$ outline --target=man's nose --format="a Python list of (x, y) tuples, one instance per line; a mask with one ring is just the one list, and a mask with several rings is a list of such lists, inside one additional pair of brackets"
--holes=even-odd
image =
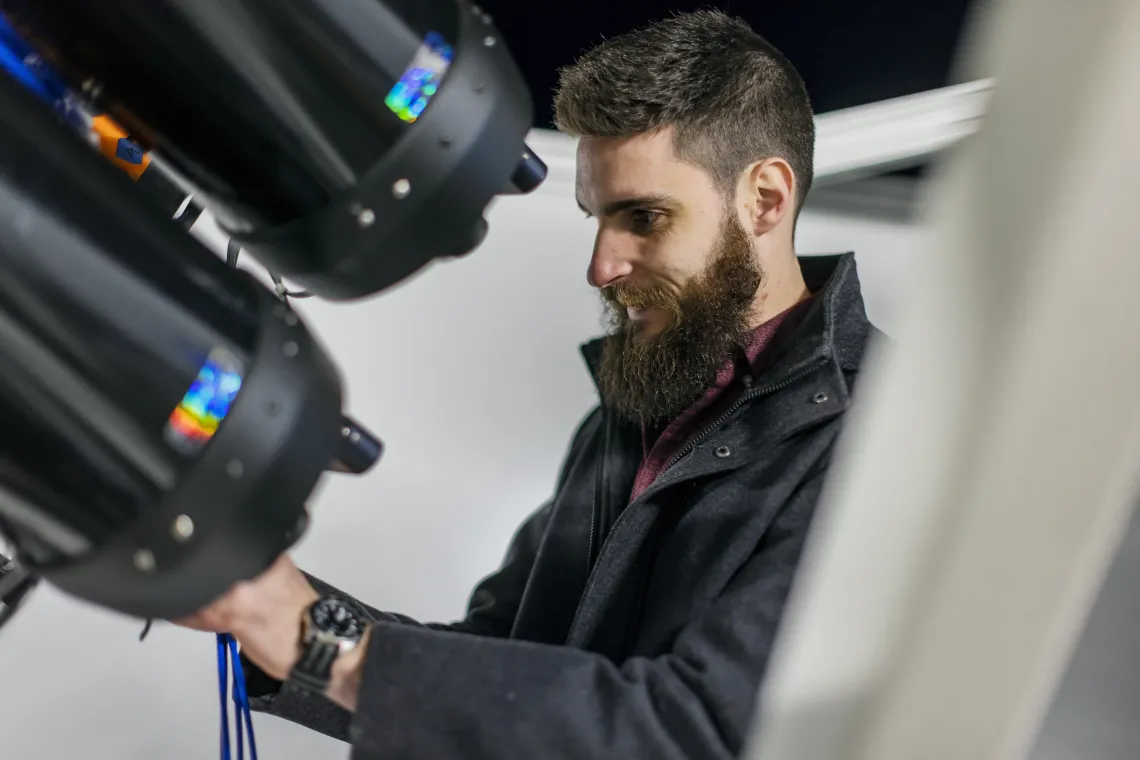
[(632, 272), (632, 262), (630, 256), (626, 255), (620, 248), (605, 240), (600, 234), (597, 239), (587, 273), (587, 279), (590, 285), (600, 289), (608, 286), (628, 275)]

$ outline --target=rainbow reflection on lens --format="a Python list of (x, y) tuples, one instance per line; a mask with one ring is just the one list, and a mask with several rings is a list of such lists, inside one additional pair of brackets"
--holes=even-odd
[(423, 112), (432, 98), (437, 92), (454, 56), (454, 52), (441, 35), (435, 32), (429, 32), (401, 78), (393, 87), (385, 99), (386, 105), (403, 121), (413, 124)]

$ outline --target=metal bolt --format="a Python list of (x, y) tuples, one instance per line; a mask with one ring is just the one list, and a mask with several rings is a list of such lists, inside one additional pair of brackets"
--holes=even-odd
[(290, 312), (285, 315), (283, 320), (287, 326), (295, 326), (299, 323), (299, 318), (295, 312)]
[(370, 209), (365, 208), (357, 212), (357, 219), (359, 226), (366, 228), (370, 227), (375, 221), (375, 213)]
[(812, 399), (813, 403), (820, 404), (828, 401), (829, 397), (828, 393), (822, 391), (815, 394)]
[(360, 438), (360, 434), (354, 430), (349, 436), (349, 440), (353, 443), (359, 442)]
[(178, 516), (175, 520), (173, 526), (173, 533), (176, 539), (182, 541), (190, 539), (194, 532), (194, 524), (192, 519), (187, 515), (183, 514)]
[(717, 447), (714, 451), (714, 455), (719, 458), (727, 458), (732, 454), (731, 449), (727, 446), (722, 445)]
[(93, 78), (89, 78), (81, 84), (82, 91), (87, 94), (93, 99), (97, 99), (101, 95), (102, 89), (102, 85)]
[(496, 44), (496, 40), (493, 36), (488, 36), (484, 38), (484, 45), (488, 47), (492, 47)]
[(347, 437), (352, 433), (350, 432), (352, 432), (350, 428), (346, 426), (342, 427), (341, 432), (342, 436)]
[(234, 479), (238, 479), (243, 475), (244, 469), (243, 463), (237, 459), (232, 459), (227, 463), (226, 470), (227, 474)]
[(154, 554), (149, 550), (145, 549), (141, 549), (136, 551), (133, 558), (133, 562), (136, 568), (143, 572), (150, 572), (155, 569), (156, 561)]
[(404, 177), (396, 181), (393, 185), (392, 191), (394, 196), (398, 199), (403, 199), (409, 195), (411, 188), (410, 181)]
[(288, 358), (295, 357), (299, 352), (299, 345), (294, 341), (288, 341), (283, 344), (282, 349), (284, 355)]

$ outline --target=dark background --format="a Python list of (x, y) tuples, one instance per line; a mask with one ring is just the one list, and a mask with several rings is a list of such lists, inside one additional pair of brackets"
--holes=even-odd
[(971, 0), (786, 0), (779, 2), (724, 0), (718, 3), (682, 3), (645, 0), (482, 0), (479, 5), (490, 14), (531, 87), (535, 103), (535, 127), (551, 127), (551, 96), (559, 68), (572, 62), (582, 51), (603, 40), (676, 12), (717, 7), (743, 19), (789, 57), (805, 80), (817, 114), (949, 85), (950, 71), (971, 4)]

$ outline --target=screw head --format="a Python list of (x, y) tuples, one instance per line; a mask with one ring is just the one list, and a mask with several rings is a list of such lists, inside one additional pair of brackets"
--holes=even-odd
[(156, 565), (156, 559), (154, 555), (150, 550), (144, 549), (140, 549), (135, 552), (133, 559), (134, 566), (139, 570), (143, 572), (150, 572), (154, 570)]
[(295, 357), (299, 352), (299, 345), (294, 341), (288, 341), (283, 344), (282, 349), (284, 355), (288, 358)]
[(409, 180), (405, 178), (399, 178), (393, 185), (392, 191), (394, 196), (398, 199), (403, 199), (410, 193), (411, 187)]
[(175, 520), (173, 526), (173, 532), (174, 536), (177, 540), (184, 541), (190, 539), (194, 533), (194, 524), (192, 518), (184, 514), (178, 516)]

